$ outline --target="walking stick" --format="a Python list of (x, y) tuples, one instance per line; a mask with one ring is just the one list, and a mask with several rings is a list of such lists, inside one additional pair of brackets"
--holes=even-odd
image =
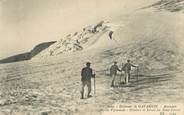
[(121, 81), (122, 73), (121, 71), (120, 78), (120, 83), (121, 85)]
[(122, 81), (122, 77), (123, 75), (121, 70), (120, 80), (120, 86), (122, 82), (121, 81)]
[[(96, 82), (95, 77), (97, 76), (94, 76), (94, 95), (96, 95)], [(94, 75), (96, 75), (95, 71), (94, 70)]]
[(138, 79), (139, 75), (139, 67), (137, 65), (137, 83), (139, 79), (139, 77)]

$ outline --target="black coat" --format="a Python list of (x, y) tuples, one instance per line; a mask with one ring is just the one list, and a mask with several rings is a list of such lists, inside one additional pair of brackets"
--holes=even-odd
[(94, 77), (92, 69), (89, 67), (84, 67), (81, 72), (81, 81), (90, 81), (92, 77)]

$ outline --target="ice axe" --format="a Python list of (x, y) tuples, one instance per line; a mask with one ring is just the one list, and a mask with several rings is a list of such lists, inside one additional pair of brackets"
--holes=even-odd
[(137, 83), (139, 79), (139, 67), (137, 65)]
[(94, 69), (94, 75), (93, 73), (94, 77), (94, 95), (96, 95), (96, 79), (95, 81), (96, 73)]

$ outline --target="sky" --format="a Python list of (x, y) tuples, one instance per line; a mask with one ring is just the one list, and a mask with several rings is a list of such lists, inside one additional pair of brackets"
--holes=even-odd
[(34, 46), (42, 42), (53, 41), (60, 39), (66, 35), (82, 29), (82, 27), (92, 24), (96, 23), (106, 18), (108, 19), (111, 16), (121, 12), (125, 12), (129, 9), (136, 8), (133, 6), (138, 6), (145, 1), (154, 1), (152, 0), (137, 0), (135, 3), (135, 0), (0, 0), (0, 58), (2, 58), (31, 50)]

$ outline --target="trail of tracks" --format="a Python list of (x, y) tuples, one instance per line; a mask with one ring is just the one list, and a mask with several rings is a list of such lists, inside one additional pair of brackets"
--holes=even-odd
[[(140, 76), (139, 81), (136, 83), (134, 78), (131, 79), (133, 84), (132, 87), (126, 87), (112, 88), (110, 87), (111, 79), (110, 77), (105, 75), (101, 70), (103, 69), (100, 64), (96, 64), (97, 74), (96, 82), (97, 90), (97, 94), (92, 98), (80, 100), (80, 90), (81, 86), (80, 77), (80, 71), (83, 66), (83, 60), (86, 60), (90, 58), (96, 60), (94, 63), (99, 61), (91, 55), (86, 58), (84, 54), (85, 59), (78, 59), (78, 61), (66, 61), (71, 59), (69, 58), (66, 60), (51, 60), (46, 63), (48, 64), (43, 63), (29, 62), (28, 66), (26, 66), (26, 62), (16, 64), (1, 66), (1, 96), (0, 103), (3, 99), (10, 100), (0, 107), (0, 111), (11, 110), (15, 115), (18, 110), (20, 115), (24, 113), (32, 113), (39, 114), (44, 111), (48, 112), (51, 115), (64, 114), (83, 114), (87, 115), (92, 113), (96, 115), (101, 114), (101, 111), (111, 105), (118, 102), (124, 103), (157, 102), (174, 102), (178, 100), (184, 100), (182, 97), (183, 93), (182, 89), (184, 88), (183, 81), (182, 73), (172, 73), (166, 74), (164, 73), (160, 74), (144, 75)], [(10, 114), (10, 111), (5, 113)], [(5, 70), (2, 69), (5, 68)]]

